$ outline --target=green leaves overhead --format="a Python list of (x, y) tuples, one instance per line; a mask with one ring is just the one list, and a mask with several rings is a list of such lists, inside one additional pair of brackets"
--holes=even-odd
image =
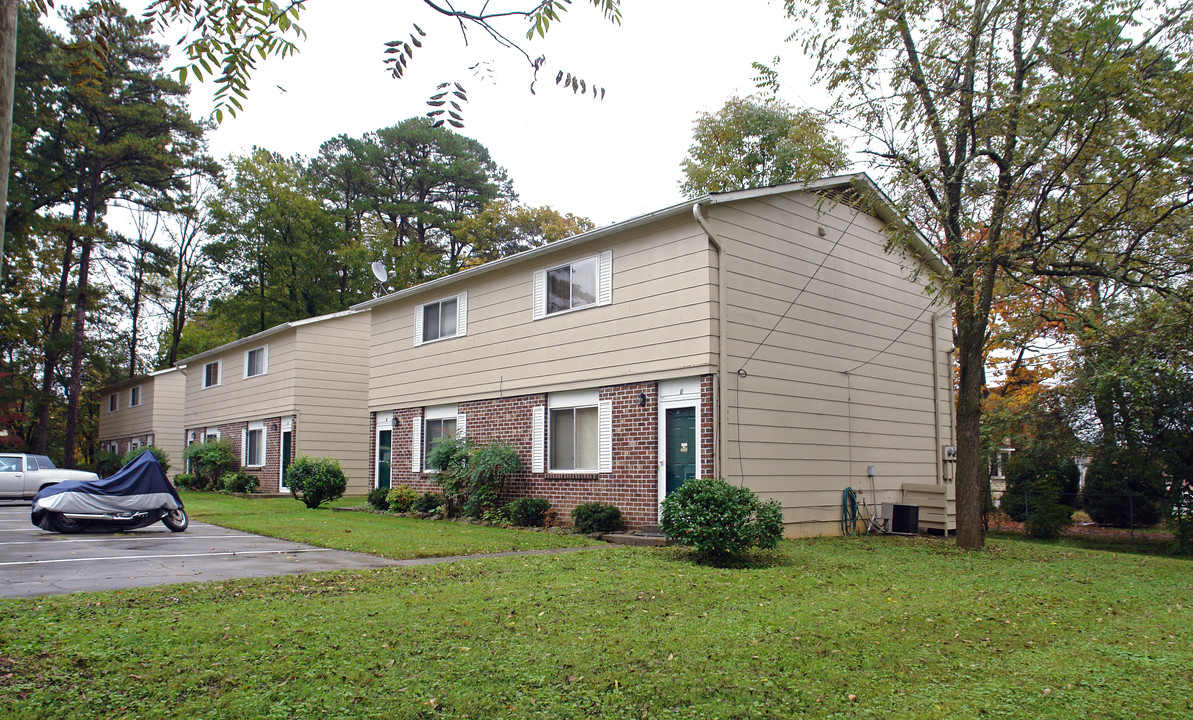
[(442, 127), (445, 122), (453, 127), (459, 129), (464, 127), (461, 103), (466, 103), (468, 99), (465, 89), (460, 83), (444, 82), (437, 85), (437, 92), (427, 101), (428, 105), (434, 108), (425, 115), (432, 120), (432, 127)]
[(409, 40), (394, 40), (385, 43), (386, 48), (385, 52), (387, 56), (383, 62), (389, 67), (392, 78), (401, 79), (406, 69), (409, 59), (413, 57), (414, 48), (421, 48), (423, 44), (419, 38), (426, 37), (426, 33), (416, 24), (412, 24), (415, 32), (409, 34)]

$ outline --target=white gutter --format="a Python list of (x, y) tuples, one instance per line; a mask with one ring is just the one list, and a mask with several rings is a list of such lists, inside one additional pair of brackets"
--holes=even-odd
[(702, 199), (692, 203), (692, 213), (696, 221), (704, 231), (710, 243), (717, 253), (718, 259), (717, 285), (718, 295), (718, 345), (717, 386), (714, 395), (714, 409), (717, 419), (716, 435), (717, 439), (717, 450), (714, 460), (714, 477), (720, 477), (728, 480), (723, 470), (726, 466), (728, 445), (727, 436), (728, 421), (727, 417), (728, 407), (724, 399), (727, 389), (727, 349), (726, 344), (727, 312), (725, 272), (726, 260), (723, 245), (709, 226), (701, 212)]

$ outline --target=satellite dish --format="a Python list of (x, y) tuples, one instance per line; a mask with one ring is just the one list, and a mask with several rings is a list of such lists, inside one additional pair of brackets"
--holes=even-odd
[(375, 261), (371, 263), (371, 270), (378, 282), (385, 283), (389, 278), (388, 271), (384, 263), (380, 261)]

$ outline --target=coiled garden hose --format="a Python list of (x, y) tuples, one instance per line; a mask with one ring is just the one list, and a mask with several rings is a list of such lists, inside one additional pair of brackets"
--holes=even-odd
[(841, 522), (843, 535), (851, 535), (855, 534), (859, 515), (857, 496), (851, 487), (847, 487), (843, 492), (842, 505), (842, 517)]

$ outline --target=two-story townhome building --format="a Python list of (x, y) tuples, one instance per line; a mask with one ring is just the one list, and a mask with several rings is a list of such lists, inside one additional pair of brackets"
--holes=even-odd
[(367, 489), (368, 417), (367, 410), (369, 322), (368, 310), (348, 311), (286, 323), (179, 361), (186, 377), (185, 444), (225, 439), (230, 442), (244, 469), (259, 478), (258, 493), (287, 492), (286, 469), (298, 455), (335, 458), (348, 478), (348, 494), (363, 494)]
[(900, 220), (881, 191), (863, 174), (808, 183), (707, 196), (434, 280), (357, 306), (371, 311), (368, 408), (371, 485), (435, 489), (426, 454), (439, 439), (455, 432), (478, 442), (504, 441), (516, 446), (526, 470), (515, 477), (510, 495), (547, 497), (561, 517), (583, 501), (616, 503), (631, 528), (655, 524), (662, 500), (688, 478), (717, 475), (782, 503), (787, 535), (839, 533), (843, 490), (852, 486), (868, 503), (901, 502), (911, 493), (940, 506), (920, 513), (921, 526), (951, 530), (951, 474), (945, 471), (948, 446), (954, 445), (951, 415), (951, 314), (924, 287), (945, 265), (927, 242)]
[(185, 376), (174, 366), (109, 385), (101, 390), (98, 434), (99, 448), (122, 455), (133, 449), (154, 445), (164, 450), (170, 459), (172, 469), (180, 470), (183, 450), (183, 425), (185, 398)]

